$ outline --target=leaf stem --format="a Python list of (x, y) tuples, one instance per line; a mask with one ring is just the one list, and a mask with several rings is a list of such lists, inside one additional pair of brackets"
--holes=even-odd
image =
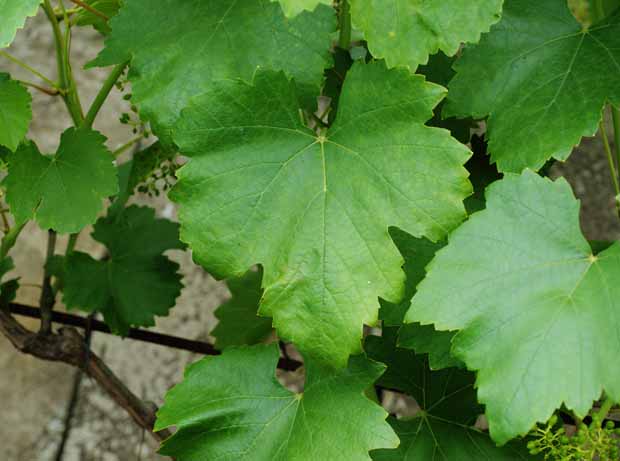
[(17, 80), (19, 83), (25, 86), (33, 88), (37, 90), (50, 96), (57, 96), (61, 94), (60, 90), (57, 88), (47, 88), (28, 81), (21, 80)]
[(18, 237), (21, 232), (25, 226), (27, 221), (17, 225), (13, 226), (3, 237), (0, 246), (0, 259), (4, 259), (8, 254), (15, 244)]
[(67, 245), (65, 253), (65, 255), (70, 255), (74, 251), (80, 232), (78, 232), (70, 234)]
[(49, 85), (59, 90), (58, 84), (53, 81), (35, 69), (19, 59), (5, 51), (0, 50), (0, 55), (8, 59), (39, 78), (45, 82)]
[(600, 131), (603, 139), (604, 147), (608, 162), (610, 171), (612, 178), (616, 196), (615, 194), (614, 200), (616, 208), (617, 213), (620, 219), (620, 185), (616, 168), (614, 163), (614, 159), (610, 147), (609, 142), (606, 131), (604, 125), (604, 118), (600, 123)]
[(340, 0), (339, 25), (340, 29), (339, 44), (340, 49), (348, 50), (350, 48), (351, 36), (351, 23), (350, 6), (348, 0)]
[(601, 426), (605, 418), (615, 403), (611, 398), (607, 397), (603, 401), (598, 412), (593, 416), (593, 420), (595, 420)]
[(72, 3), (74, 3), (82, 8), (103, 19), (107, 21), (109, 20), (109, 17), (100, 11), (88, 4), (87, 4), (81, 0), (71, 0)]
[(82, 124), (83, 126), (88, 127), (92, 126), (96, 117), (112, 89), (119, 78), (122, 74), (129, 63), (127, 60), (126, 62), (116, 65), (112, 70), (106, 79), (102, 87), (96, 96)]
[(122, 154), (123, 153), (132, 146), (140, 141), (145, 138), (145, 133), (141, 133), (141, 134), (131, 139), (127, 142), (112, 152), (112, 153), (115, 158)]

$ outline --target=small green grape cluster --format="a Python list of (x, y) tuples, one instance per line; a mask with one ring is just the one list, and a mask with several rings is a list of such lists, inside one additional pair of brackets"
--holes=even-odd
[(162, 163), (159, 168), (155, 169), (145, 181), (137, 187), (138, 192), (146, 194), (152, 197), (155, 196), (159, 196), (161, 192), (165, 192), (173, 186), (176, 180), (176, 171), (178, 167), (177, 163), (173, 161), (167, 160)]
[[(118, 120), (122, 124), (129, 125), (133, 127), (133, 133), (137, 134), (142, 124), (142, 123), (137, 115), (138, 111), (137, 107), (131, 103), (130, 108), (131, 113), (127, 112), (123, 112)], [(127, 94), (123, 96), (123, 100), (130, 101), (132, 94)]]
[(532, 455), (544, 455), (544, 460), (553, 461), (615, 461), (620, 459), (620, 429), (616, 429), (613, 421), (607, 421), (605, 425), (601, 425), (601, 419), (594, 417), (589, 426), (580, 422), (575, 435), (571, 436), (567, 434), (563, 424), (558, 424), (558, 417), (554, 414), (545, 427), (537, 427), (531, 435), (533, 439), (528, 442), (527, 447)]

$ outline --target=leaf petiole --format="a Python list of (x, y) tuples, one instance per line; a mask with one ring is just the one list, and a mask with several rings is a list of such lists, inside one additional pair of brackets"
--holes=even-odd
[(54, 88), (60, 90), (57, 83), (56, 83), (29, 65), (12, 55), (5, 51), (0, 50), (0, 55), (13, 62), (24, 69), (28, 71), (42, 80)]
[(614, 186), (615, 192), (615, 203), (617, 214), (620, 219), (620, 202), (617, 200), (620, 196), (620, 185), (614, 159), (611, 150), (607, 134), (604, 125), (604, 118), (600, 123), (600, 131), (603, 139), (604, 149), (606, 154), (611, 175)]

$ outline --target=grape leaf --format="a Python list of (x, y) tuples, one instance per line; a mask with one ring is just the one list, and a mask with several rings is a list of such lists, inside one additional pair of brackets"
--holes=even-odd
[(318, 136), (301, 124), (294, 85), (280, 72), (257, 72), (253, 86), (240, 81), (225, 82), (193, 101), (176, 129), (175, 142), (191, 161), (179, 171), (179, 181), (170, 195), (179, 205), (182, 239), (191, 245), (195, 259), (214, 275), (225, 278), (241, 275), (256, 263), (264, 265), (262, 315), (271, 317), (280, 336), (295, 343), (306, 355), (344, 367), (350, 354), (359, 351), (363, 325), (377, 322), (378, 296), (397, 302), (402, 295), (404, 277), (401, 256), (390, 240), (387, 227), (395, 225), (414, 235), (438, 239), (461, 222), (464, 211), (462, 201), (471, 191), (463, 165), (470, 154), (467, 148), (450, 137), (447, 131), (422, 125), (443, 95), (443, 89), (403, 69), (388, 71), (382, 62), (369, 64), (356, 63), (347, 76), (335, 124), (325, 133)]
[[(82, 8), (72, 19), (73, 23), (78, 26), (92, 26), (99, 32), (104, 35), (108, 35), (111, 31), (109, 23), (109, 19), (107, 20), (101, 16)], [(110, 18), (116, 15), (120, 8), (120, 0), (85, 0), (85, 3), (89, 5), (107, 17)]]
[(4, 181), (7, 191), (6, 199), (17, 222), (23, 222), (34, 217), (42, 228), (55, 230), (61, 233), (76, 232), (95, 221), (98, 213), (102, 208), (104, 198), (116, 194), (118, 190), (116, 171), (111, 154), (104, 145), (106, 138), (98, 132), (87, 129), (68, 128), (61, 136), (60, 144), (56, 154), (52, 156), (41, 155), (35, 143), (31, 141), (21, 144), (15, 152), (9, 155), (8, 175)]
[(372, 459), (376, 461), (424, 460), (465, 461), (477, 461), (481, 459), (501, 461), (529, 459), (525, 445), (518, 442), (502, 448), (497, 448), (488, 435), (477, 430), (473, 425), (476, 421), (477, 416), (483, 412), (482, 406), (477, 403), (474, 387), (474, 374), (464, 370), (453, 368), (437, 371), (430, 371), (426, 355), (417, 355), (410, 351), (397, 348), (395, 341), (395, 329), (389, 328), (386, 337), (370, 336), (366, 338), (365, 348), (369, 357), (385, 363), (387, 367), (385, 374), (379, 379), (378, 384), (387, 388), (404, 392), (414, 397), (420, 409), (412, 419), (406, 420), (388, 419), (401, 441), (399, 448), (388, 450), (378, 450), (371, 453)]
[(0, 0), (0, 12), (2, 12), (2, 27), (0, 27), (0, 49), (8, 47), (12, 42), (18, 29), (23, 27), (27, 18), (35, 15), (39, 6), (40, 0)]
[(616, 84), (620, 75), (620, 12), (603, 22), (584, 30), (569, 11), (565, 1), (549, 0), (506, 0), (503, 18), (476, 46), (466, 49), (456, 64), (457, 73), (449, 86), (450, 92), (443, 115), (488, 117), (489, 150), (500, 171), (519, 172), (525, 168), (539, 169), (551, 157), (564, 161), (583, 136), (591, 136), (596, 132), (604, 104), (608, 101), (620, 107), (620, 87)]
[(466, 363), (468, 368), (478, 370), (478, 397), (486, 406), (492, 436), (499, 444), (529, 431), (535, 423), (547, 421), (554, 410), (563, 403), (581, 417), (585, 416), (603, 389), (613, 400), (620, 401), (620, 370), (614, 366), (620, 351), (620, 244), (616, 243), (594, 257), (579, 228), (579, 205), (566, 181), (562, 179), (552, 182), (528, 170), (521, 175), (509, 174), (486, 189), (487, 206), (451, 234), (448, 246), (438, 252), (430, 266), (427, 277), (419, 286), (405, 321), (433, 322), (439, 330), (460, 330), (452, 341), (452, 352)]
[(17, 147), (26, 135), (32, 116), (32, 111), (31, 106), (32, 98), (29, 92), (17, 82), (10, 79), (9, 75), (4, 73), (0, 73), (0, 145), (5, 146), (11, 151), (15, 151)]
[(450, 355), (451, 339), (454, 333), (437, 331), (431, 326), (422, 326), (418, 324), (412, 324), (402, 325), (404, 317), (410, 306), (411, 299), (415, 293), (416, 287), (424, 278), (426, 274), (424, 268), (432, 259), (437, 251), (444, 246), (445, 242), (434, 243), (424, 238), (416, 238), (397, 228), (390, 228), (390, 235), (405, 260), (403, 267), (406, 276), (405, 293), (401, 302), (396, 304), (381, 300), (381, 306), (379, 317), (383, 322), (383, 326), (400, 326), (399, 346), (414, 349), (419, 353), (425, 352), (429, 354), (429, 359), (432, 369), (437, 369), (463, 365), (461, 361)]
[(201, 0), (178, 1), (174, 0), (143, 0), (124, 3), (118, 15), (110, 21), (112, 32), (107, 39), (105, 48), (90, 65), (105, 66), (131, 60), (130, 79), (132, 83), (133, 101), (140, 106), (142, 117), (161, 127), (159, 134), (167, 134), (190, 98), (209, 89), (216, 80), (235, 78), (250, 80), (257, 67), (283, 70), (296, 79), (308, 99), (317, 97), (323, 76), (323, 69), (330, 66), (330, 36), (336, 26), (334, 9), (324, 6), (313, 12), (305, 12), (291, 19), (286, 19), (279, 4), (266, 0), (250, 0), (226, 2), (205, 2)]
[(394, 243), (404, 259), (403, 269), (406, 277), (404, 293), (402, 300), (398, 303), (391, 303), (381, 299), (381, 307), (379, 317), (383, 322), (383, 325), (392, 326), (401, 326), (405, 314), (409, 308), (411, 299), (415, 293), (416, 286), (425, 276), (424, 268), (432, 259), (437, 250), (446, 244), (442, 242), (434, 243), (425, 238), (416, 238), (397, 228), (393, 227), (388, 230)]
[(279, 1), (286, 16), (291, 17), (295, 16), (305, 10), (313, 11), (319, 4), (332, 5), (332, 0), (271, 0), (274, 1)]
[[(455, 74), (455, 71), (451, 68), (456, 58), (447, 56), (441, 52), (430, 56), (427, 64), (419, 67), (417, 73), (425, 76), (428, 81), (447, 87), (449, 82)], [(447, 129), (450, 131), (453, 137), (463, 143), (469, 143), (471, 135), (471, 129), (476, 127), (477, 123), (470, 118), (460, 119), (454, 117), (446, 118), (442, 117), (443, 107), (446, 101), (442, 101), (434, 110), (434, 117), (427, 123), (431, 126), (435, 126)]]
[(364, 32), (370, 51), (374, 57), (385, 59), (389, 67), (408, 66), (413, 71), (421, 64), (426, 64), (429, 55), (441, 50), (448, 55), (454, 55), (458, 50), (462, 42), (477, 42), (480, 38), (480, 34), (489, 30), (490, 26), (498, 21), (501, 13), (503, 0), (454, 0), (447, 2), (431, 0), (396, 0), (388, 2), (381, 0), (350, 0), (352, 22)]
[(403, 325), (399, 331), (399, 346), (401, 347), (415, 350), (417, 354), (427, 353), (429, 358), (429, 365), (432, 370), (436, 370), (453, 367), (463, 367), (463, 362), (451, 354), (451, 341), (455, 334), (454, 332), (438, 331), (431, 325), (421, 325), (417, 323)]
[(167, 393), (164, 406), (159, 410), (155, 430), (176, 426), (177, 432), (163, 443), (160, 453), (185, 461), (202, 461), (207, 459), (230, 460), (268, 460), (272, 461), (297, 460), (340, 460), (345, 461), (370, 460), (368, 450), (398, 446), (398, 440), (385, 420), (387, 413), (363, 394), (381, 374), (385, 368), (360, 356), (352, 357), (347, 369), (329, 370), (310, 366), (307, 371), (304, 393), (292, 393), (280, 385), (274, 375), (280, 354), (277, 345), (260, 345), (251, 347), (232, 348), (225, 351), (222, 356), (208, 357), (188, 367), (183, 381)]
[(259, 343), (268, 337), (272, 331), (271, 319), (258, 316), (257, 312), (262, 294), (261, 284), (262, 276), (262, 269), (256, 271), (251, 270), (241, 278), (231, 279), (226, 281), (233, 298), (215, 310), (215, 315), (219, 322), (217, 326), (210, 334), (216, 338), (215, 346), (220, 349), (236, 345), (249, 345)]
[(131, 326), (152, 326), (156, 316), (166, 316), (182, 289), (181, 277), (177, 272), (179, 265), (161, 254), (168, 249), (184, 249), (178, 238), (178, 224), (164, 219), (156, 219), (153, 208), (130, 206), (121, 213), (99, 219), (94, 227), (93, 238), (105, 245), (109, 253), (109, 258), (99, 261), (83, 253), (75, 252), (68, 256), (64, 268), (64, 291), (63, 300), (68, 308), (78, 308), (90, 312), (102, 312), (106, 323), (116, 333), (126, 335)]

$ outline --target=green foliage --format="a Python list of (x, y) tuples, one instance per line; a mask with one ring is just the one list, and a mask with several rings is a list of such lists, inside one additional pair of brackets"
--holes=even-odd
[(502, 20), (481, 41), (479, 45), (467, 48), (456, 64), (457, 75), (450, 83), (445, 115), (488, 117), (489, 152), (501, 171), (520, 172), (525, 168), (538, 169), (550, 158), (565, 160), (582, 136), (594, 135), (601, 117), (601, 110), (607, 101), (620, 107), (620, 87), (617, 83), (620, 73), (620, 12), (588, 29), (583, 29), (568, 10), (566, 2), (555, 0), (506, 0)]
[[(182, 289), (179, 267), (165, 252), (190, 248), (195, 261), (212, 275), (225, 280), (233, 297), (216, 310), (215, 347), (223, 352), (190, 365), (183, 381), (169, 392), (154, 429), (172, 430), (160, 451), (178, 460), (352, 460), (618, 460), (618, 430), (605, 418), (620, 397), (620, 243), (587, 241), (579, 227), (579, 205), (566, 181), (545, 179), (556, 159), (564, 160), (581, 138), (604, 126), (605, 151), (617, 198), (620, 193), (620, 67), (620, 0), (234, 0), (85, 0), (68, 5), (54, 0), (0, 0), (0, 49), (10, 44), (19, 26), (42, 5), (56, 52), (57, 70), (53, 80), (5, 50), (0, 55), (32, 76), (19, 82), (0, 72), (0, 167), (2, 174), (0, 280), (13, 268), (9, 254), (30, 219), (49, 232), (40, 306), (44, 315), (62, 297), (67, 308), (100, 313), (113, 332), (126, 336), (132, 327), (148, 327), (171, 312)], [(89, 66), (114, 66), (89, 108), (82, 105), (71, 59), (72, 30), (75, 26), (92, 26), (105, 36), (105, 45)], [(32, 116), (30, 91), (64, 102), (73, 124), (62, 133), (56, 154), (44, 156), (27, 133)], [(104, 136), (91, 129), (111, 91), (129, 89), (122, 97), (128, 107), (117, 118), (137, 135), (110, 153)], [(176, 203), (180, 224), (156, 217), (154, 209), (126, 204), (166, 193)], [(16, 279), (0, 281), (0, 331), (8, 335), (26, 332), (3, 324), (20, 285)], [(75, 249), (79, 233), (95, 222), (92, 237), (106, 248), (100, 258)], [(303, 391), (279, 384), (300, 378), (306, 372)], [(574, 437), (558, 421), (558, 415), (579, 427)], [(55, 341), (46, 324), (35, 340)], [(67, 246), (56, 243), (56, 233), (70, 233)], [(600, 206), (620, 210), (612, 195)], [(380, 403), (398, 413), (389, 418)], [(595, 412), (592, 402), (605, 396)], [(169, 202), (164, 214), (176, 214)]]
[(524, 444), (517, 443), (501, 448), (496, 447), (490, 437), (473, 426), (477, 417), (483, 410), (476, 400), (473, 373), (454, 368), (438, 371), (430, 371), (426, 355), (417, 355), (410, 351), (396, 347), (396, 333), (394, 329), (384, 329), (384, 337), (370, 336), (366, 339), (365, 349), (369, 357), (387, 364), (388, 368), (378, 382), (380, 386), (405, 392), (415, 398), (420, 408), (413, 418), (400, 420), (390, 418), (390, 423), (401, 440), (398, 449), (373, 451), (372, 458), (376, 461), (405, 461), (436, 459), (451, 461), (477, 461), (481, 459), (491, 459), (495, 461), (522, 460), (526, 452)]
[(184, 381), (167, 393), (164, 406), (159, 411), (155, 430), (176, 426), (178, 431), (163, 444), (160, 453), (184, 461), (199, 461), (216, 458), (223, 461), (254, 460), (286, 461), (290, 460), (319, 461), (336, 459), (346, 461), (369, 460), (368, 451), (372, 449), (397, 447), (398, 439), (385, 420), (387, 413), (363, 394), (382, 373), (385, 367), (359, 356), (351, 358), (347, 369), (333, 370), (307, 364), (306, 381), (303, 393), (294, 393), (281, 386), (274, 375), (279, 356), (277, 345), (260, 346), (227, 349), (222, 356), (205, 358), (187, 368)]
[[(175, 0), (139, 0), (125, 2), (118, 15), (110, 21), (112, 32), (106, 42), (106, 47), (91, 65), (106, 66), (132, 59), (130, 78), (133, 91), (133, 102), (139, 105), (141, 116), (163, 130), (157, 134), (166, 136), (190, 98), (210, 89), (215, 81), (233, 78), (251, 79), (257, 67), (283, 70), (295, 79), (307, 101), (318, 93), (323, 70), (330, 62), (329, 47), (331, 34), (335, 28), (335, 16), (332, 8), (322, 7), (313, 12), (305, 12), (287, 21), (279, 4), (264, 0), (249, 0), (230, 2), (206, 2), (199, 0), (179, 2)], [(306, 102), (311, 108), (315, 102)]]
[(112, 156), (104, 144), (106, 138), (97, 132), (87, 129), (69, 128), (62, 134), (59, 147), (55, 155), (50, 156), (42, 155), (33, 141), (27, 141), (20, 145), (16, 151), (8, 156), (8, 174), (3, 183), (6, 188), (6, 199), (17, 222), (21, 223), (34, 218), (42, 228), (55, 230), (61, 233), (77, 232), (87, 225), (92, 224), (103, 207), (103, 200), (117, 193), (118, 185)]
[[(72, 20), (77, 26), (92, 26), (103, 35), (108, 35), (111, 31), (108, 20), (99, 15), (85, 9), (81, 9)], [(88, 0), (84, 1), (96, 10), (107, 17), (110, 18), (116, 15), (120, 8), (121, 0)]]
[(218, 320), (218, 324), (211, 334), (216, 340), (215, 344), (217, 348), (221, 349), (237, 345), (250, 345), (258, 343), (267, 338), (272, 332), (271, 318), (259, 317), (257, 313), (262, 293), (261, 285), (262, 275), (262, 268), (258, 270), (251, 270), (246, 274), (239, 278), (227, 280), (227, 284), (232, 296), (230, 300), (217, 308), (214, 313)]
[(35, 15), (41, 0), (0, 0), (0, 11), (2, 14), (2, 27), (0, 27), (0, 49), (4, 48), (10, 45), (14, 38), (17, 30), (23, 26), (27, 18)]
[(381, 0), (349, 0), (351, 4), (352, 22), (363, 31), (368, 42), (368, 48), (375, 58), (384, 58), (389, 67), (407, 66), (413, 71), (421, 64), (427, 64), (428, 56), (441, 50), (448, 55), (454, 55), (458, 50), (462, 42), (477, 42), (482, 32), (488, 31), (490, 26), (499, 20), (502, 7), (503, 0), (452, 0), (447, 2), (428, 0), (396, 0), (388, 2)]
[(27, 132), (32, 116), (31, 103), (32, 99), (29, 92), (22, 86), (17, 81), (11, 80), (8, 74), (0, 73), (0, 146), (4, 146), (14, 152), (18, 145), (23, 139)]
[(616, 335), (620, 324), (616, 314), (620, 308), (620, 247), (617, 243), (595, 256), (579, 228), (579, 205), (566, 181), (560, 179), (554, 182), (527, 171), (520, 175), (511, 174), (487, 188), (486, 209), (475, 214), (451, 235), (449, 245), (438, 252), (416, 294), (406, 320), (433, 323), (438, 330), (460, 330), (453, 339), (452, 352), (464, 361), (469, 369), (477, 370), (478, 399), (485, 404), (491, 432), (496, 442), (503, 443), (518, 435), (526, 434), (536, 422), (545, 422), (562, 403), (582, 417), (586, 415), (603, 388), (614, 400), (620, 400), (620, 370), (608, 365), (620, 351)]
[(182, 287), (181, 277), (177, 272), (179, 265), (161, 254), (168, 249), (184, 249), (178, 238), (178, 225), (169, 221), (155, 218), (154, 210), (146, 207), (130, 206), (120, 213), (99, 219), (94, 227), (93, 238), (105, 245), (109, 255), (102, 260), (96, 260), (84, 253), (75, 252), (67, 257), (64, 269), (64, 302), (68, 308), (78, 308), (90, 312), (97, 311), (103, 313), (106, 322), (114, 332), (125, 336), (131, 326), (152, 326), (156, 316), (165, 316), (174, 305)]
[(179, 204), (183, 240), (191, 245), (196, 260), (212, 273), (224, 278), (243, 275), (255, 262), (264, 266), (262, 315), (271, 316), (280, 336), (295, 343), (305, 354), (343, 367), (349, 355), (359, 350), (363, 324), (376, 324), (378, 307), (377, 297), (397, 301), (403, 292), (402, 258), (389, 239), (388, 226), (395, 225), (415, 235), (438, 239), (461, 222), (464, 212), (462, 201), (471, 191), (462, 165), (470, 155), (466, 147), (453, 140), (446, 131), (424, 126), (435, 104), (443, 97), (443, 89), (403, 70), (387, 71), (382, 63), (357, 64), (349, 71), (340, 101), (338, 117), (331, 128), (318, 136), (301, 124), (295, 88), (282, 73), (258, 72), (252, 86), (239, 81), (225, 83), (193, 101), (175, 130), (175, 142), (191, 161), (178, 171), (180, 180), (171, 197)]

